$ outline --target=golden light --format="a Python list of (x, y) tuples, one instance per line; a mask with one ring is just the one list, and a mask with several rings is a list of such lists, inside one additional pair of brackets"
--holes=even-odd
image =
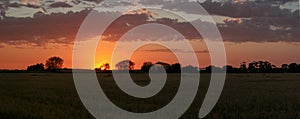
[(100, 67), (101, 70), (105, 70), (105, 67)]
[(102, 65), (106, 63), (107, 63), (111, 65), (110, 69), (111, 69), (115, 68), (112, 66), (115, 66), (111, 64), (111, 55), (114, 48), (115, 42), (104, 41), (100, 41), (99, 44), (101, 45), (98, 45), (95, 56), (95, 67), (97, 68), (101, 68)]

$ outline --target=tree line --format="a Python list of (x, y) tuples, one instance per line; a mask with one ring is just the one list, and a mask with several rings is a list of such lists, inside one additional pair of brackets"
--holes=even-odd
[(227, 70), (227, 72), (232, 73), (300, 73), (300, 64), (294, 63), (286, 64), (282, 64), (281, 67), (278, 67), (267, 61), (254, 61), (249, 63), (243, 62), (241, 63), (239, 68), (234, 67), (230, 66), (226, 66)]
[[(225, 71), (225, 69), (227, 73), (300, 73), (300, 64), (294, 63), (286, 64), (282, 64), (280, 68), (267, 61), (255, 61), (248, 63), (244, 62), (240, 63), (240, 67), (236, 67), (229, 65), (228, 65), (221, 67), (212, 66), (208, 66), (204, 68), (201, 68), (190, 65), (186, 66), (183, 67), (180, 63), (169, 64), (169, 63), (159, 61), (155, 63), (151, 62), (144, 62), (142, 66), (140, 68), (140, 72), (148, 72), (151, 70), (156, 70), (161, 69), (158, 67), (162, 67), (167, 73), (180, 73), (181, 71), (192, 72), (205, 72), (210, 73), (212, 70), (217, 71)], [(27, 67), (27, 71), (58, 71), (62, 70), (62, 68), (64, 60), (59, 57), (55, 56), (47, 59), (45, 65), (43, 63), (39, 63), (34, 65), (31, 65)], [(115, 66), (117, 70), (134, 70), (135, 62), (134, 62), (130, 60), (125, 60), (118, 62)], [(106, 71), (110, 70), (111, 67), (110, 67), (109, 63), (106, 63), (95, 69), (97, 71)]]
[(62, 58), (55, 56), (53, 57), (51, 57), (47, 59), (45, 65), (42, 63), (36, 63), (38, 64), (31, 65), (27, 67), (27, 71), (58, 71), (62, 70), (64, 60)]
[[(236, 67), (229, 65), (224, 66), (222, 67), (218, 67), (211, 65), (204, 68), (201, 68), (190, 65), (182, 67), (183, 66), (179, 63), (170, 64), (163, 62), (160, 61), (155, 63), (149, 62), (144, 62), (140, 69), (141, 72), (149, 72), (150, 69), (158, 66), (162, 66), (165, 70), (166, 72), (171, 73), (178, 73), (182, 71), (183, 70), (187, 72), (202, 72), (211, 73), (212, 70), (217, 71), (222, 71), (226, 70), (227, 73), (300, 73), (300, 64), (294, 63), (286, 64), (282, 64), (281, 67), (277, 67), (277, 66), (267, 61), (255, 61), (248, 63), (244, 62), (240, 63), (240, 67)], [(135, 63), (133, 61), (129, 60), (123, 60), (116, 64), (116, 68), (119, 70), (134, 70), (134, 67)], [(105, 65), (109, 65), (107, 62)], [(107, 70), (109, 69), (104, 69)]]

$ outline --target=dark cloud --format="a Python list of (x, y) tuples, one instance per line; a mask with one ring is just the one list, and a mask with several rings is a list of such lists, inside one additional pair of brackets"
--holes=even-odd
[[(233, 25), (234, 24), (228, 25), (218, 25), (224, 40), (234, 42), (276, 42), (280, 41), (291, 42), (300, 42), (298, 38), (299, 36), (297, 32), (300, 32), (300, 28), (299, 30), (298, 28), (300, 25), (298, 25), (292, 28), (287, 28), (280, 26), (272, 26), (268, 24), (263, 25), (259, 24), (251, 23), (251, 21), (247, 21), (249, 22)], [(278, 27), (278, 29), (271, 29), (271, 27)]]
[(294, 42), (300, 42), (299, 37), (300, 27), (299, 10), (293, 12), (291, 12), (287, 15), (283, 17), (252, 17), (249, 19), (245, 19), (241, 20), (241, 23), (227, 22), (223, 24), (218, 25), (221, 32), (225, 40), (231, 41), (234, 42), (243, 42), (247, 41), (258, 42), (275, 42), (279, 41)]
[(68, 44), (72, 43), (76, 33), (80, 25), (86, 16), (90, 11), (83, 11), (75, 13), (71, 12), (66, 14), (58, 13), (47, 15), (40, 15), (33, 18), (16, 18), (10, 17), (3, 19), (0, 23), (0, 42), (8, 45), (12, 45), (16, 46), (25, 44), (29, 45), (38, 46), (43, 46), (48, 43), (53, 43)]
[(295, 2), (295, 4), (298, 4), (298, 0), (262, 0), (248, 1), (250, 0), (239, 2), (234, 2), (237, 0), (218, 0), (220, 1), (207, 0), (201, 3), (201, 2), (195, 3), (197, 2), (193, 2), (186, 0), (175, 0), (171, 1), (159, 0), (153, 1), (145, 0), (141, 0), (140, 3), (146, 5), (162, 5), (162, 8), (167, 9), (169, 9), (173, 11), (180, 11), (192, 14), (199, 14), (198, 11), (194, 11), (196, 7), (200, 7), (196, 4), (200, 4), (209, 14), (216, 15), (239, 18), (240, 17), (246, 18), (253, 17), (283, 17), (287, 16), (291, 14), (290, 10), (286, 9), (280, 8), (280, 5), (284, 5), (286, 3), (291, 2)]
[(31, 4), (22, 4), (14, 2), (15, 3), (10, 3), (6, 5), (6, 7), (10, 7), (17, 8), (24, 6), (25, 7), (32, 8), (36, 9), (41, 7), (39, 5)]
[(17, 8), (23, 6), (22, 4), (16, 3), (15, 3), (8, 4), (8, 7), (12, 7)]
[(169, 10), (183, 12), (193, 14), (199, 14), (199, 11), (196, 10), (198, 9), (200, 5), (197, 2), (193, 1), (192, 2), (187, 0), (170, 0), (172, 1), (166, 0), (157, 0), (153, 1), (149, 0), (140, 0), (140, 2), (139, 3), (147, 6), (148, 5), (161, 5), (163, 9), (167, 9)]
[(3, 18), (3, 16), (4, 18), (6, 13), (4, 12), (6, 11), (8, 7), (7, 8), (7, 4), (9, 4), (9, 0), (0, 0), (0, 22)]
[[(217, 24), (217, 25), (224, 40), (232, 42), (275, 42), (279, 41), (292, 42), (299, 42), (300, 33), (299, 10), (292, 12), (286, 9), (282, 9), (277, 5), (273, 5), (286, 2), (279, 0), (276, 2), (267, 2), (268, 0), (261, 2), (262, 3), (255, 1), (248, 1), (243, 3), (225, 2), (215, 2), (207, 1), (201, 4), (212, 14), (226, 17), (241, 18), (238, 23), (236, 20), (224, 20), (225, 24)], [(0, 44), (13, 45), (17, 45), (28, 44), (34, 46), (43, 46), (48, 43), (71, 44), (73, 42), (77, 32), (82, 22), (90, 11), (88, 9), (77, 13), (70, 12), (66, 14), (58, 13), (47, 15), (40, 12), (36, 13), (33, 18), (19, 18), (7, 17), (0, 21)], [(168, 26), (176, 30), (188, 39), (202, 39), (200, 35), (190, 23), (184, 22), (179, 22), (178, 20), (166, 18), (153, 19), (147, 14), (126, 14), (121, 17), (111, 24), (105, 32), (103, 36), (107, 36), (103, 40), (111, 41), (115, 41), (119, 39), (130, 30), (131, 30), (140, 25), (150, 23), (156, 23)], [(152, 39), (162, 37), (167, 35), (166, 32), (162, 32), (156, 36), (144, 30), (141, 30), (136, 33), (141, 36), (145, 35), (145, 38), (152, 35)], [(163, 3), (164, 7), (168, 9), (178, 8), (181, 2), (176, 2), (178, 5), (171, 6), (169, 2), (156, 1), (155, 3)], [(198, 20), (192, 23), (196, 23), (205, 29), (214, 24)], [(104, 19), (119, 13), (99, 13)], [(182, 5), (182, 10), (189, 5)], [(9, 5), (17, 7), (17, 4), (11, 4)], [(136, 40), (136, 37), (132, 37), (132, 40)], [(146, 0), (142, 0), (146, 5)], [(5, 10), (5, 6), (0, 8)], [(93, 35), (98, 35), (97, 33), (93, 33)]]
[(8, 4), (9, 4), (9, 0), (0, 0), (0, 6), (2, 6)]
[[(299, 15), (299, 10), (294, 12), (285, 17), (252, 17), (248, 19), (242, 19), (238, 22), (234, 21), (227, 21), (223, 24), (217, 24), (218, 27), (222, 36), (225, 41), (236, 42), (276, 42), (280, 41), (289, 42), (300, 42), (299, 37), (300, 28)], [(177, 20), (165, 18), (159, 19), (154, 20), (156, 21), (148, 21), (148, 16), (133, 16), (127, 15), (119, 19), (113, 24), (109, 27), (106, 33), (108, 39), (113, 41), (117, 40), (123, 36), (126, 32), (139, 25), (147, 23), (157, 23), (165, 25), (170, 27), (176, 30), (188, 39), (202, 39), (201, 35), (197, 32), (191, 24), (186, 22), (180, 22)], [(136, 39), (140, 36), (144, 36), (144, 38), (152, 38), (150, 39), (160, 38), (172, 34), (165, 31), (161, 31), (161, 34), (153, 34), (145, 29), (138, 30), (140, 31), (136, 31), (136, 37), (131, 37), (132, 39)], [(199, 20), (191, 22), (198, 25), (206, 31), (210, 26), (215, 24)], [(167, 39), (165, 40), (170, 40), (170, 37)], [(205, 32), (204, 30), (199, 32)]]
[(55, 8), (64, 7), (69, 8), (73, 7), (73, 6), (67, 3), (63, 2), (55, 2), (57, 3), (53, 3), (49, 5), (50, 7)]
[[(43, 46), (48, 43), (71, 44), (74, 40), (77, 32), (81, 24), (87, 15), (90, 11), (86, 10), (81, 12), (76, 13), (70, 12), (66, 14), (60, 13), (53, 13), (49, 15), (45, 15), (41, 13), (36, 13), (33, 18), (18, 18), (8, 17), (0, 22), (0, 42), (9, 45), (19, 45), (26, 44), (36, 46)], [(181, 23), (176, 20), (168, 19), (159, 19), (156, 21), (149, 21), (149, 16), (146, 14), (127, 14), (129, 15), (124, 15), (111, 24), (108, 28), (103, 35), (110, 36), (103, 40), (114, 41), (118, 40), (128, 31), (140, 25), (148, 23), (158, 23), (166, 25), (172, 27), (185, 36), (189, 38), (193, 38), (200, 37), (192, 26), (188, 23)], [(102, 12), (98, 14), (103, 18), (108, 18), (114, 14), (121, 14), (119, 13), (106, 13)], [(147, 35), (148, 31), (141, 31), (139, 35), (143, 34)], [(91, 33), (91, 36), (95, 36), (99, 33)], [(156, 38), (159, 36), (152, 35)], [(166, 35), (165, 33), (161, 35)], [(131, 40), (136, 40), (135, 38)]]
[(279, 4), (284, 4), (290, 2), (300, 2), (297, 0), (257, 0), (254, 2), (261, 3), (265, 3), (268, 2), (266, 3)]
[[(115, 21), (107, 28), (106, 32), (103, 34), (110, 37), (105, 38), (114, 41), (118, 40), (129, 31), (136, 27), (140, 25), (151, 23), (155, 23), (164, 25), (169, 27), (175, 30), (181, 34), (184, 37), (188, 39), (194, 39), (199, 38), (199, 39), (203, 38), (201, 36), (191, 24), (186, 22), (179, 22), (178, 20), (166, 18), (158, 19), (150, 21), (149, 18), (151, 17), (146, 14), (142, 14), (134, 15), (130, 14), (128, 15), (124, 15)], [(181, 39), (177, 39), (178, 35), (174, 34), (174, 32), (170, 31), (165, 31), (169, 29), (157, 29), (156, 26), (151, 26), (143, 29), (139, 29), (135, 34), (137, 35), (132, 34), (130, 38), (133, 40), (137, 39), (144, 40), (159, 40), (157, 39), (166, 40), (183, 40)]]
[(98, 4), (102, 2), (104, 0), (81, 0), (84, 1), (93, 2)]
[(140, 3), (146, 5), (162, 5), (172, 3), (172, 1), (166, 0), (157, 0), (153, 1), (145, 0), (140, 0)]
[(25, 4), (27, 5), (23, 5), (29, 8), (36, 8), (34, 9), (42, 8), (38, 5), (32, 4)]
[(234, 17), (279, 17), (284, 17), (290, 15), (290, 11), (286, 9), (281, 9), (280, 6), (272, 4), (269, 2), (259, 2), (259, 3), (252, 1), (246, 1), (241, 3), (227, 2), (222, 3), (220, 2), (218, 2), (206, 1), (200, 4), (211, 14), (223, 16)]
[(197, 11), (200, 5), (196, 2), (179, 1), (178, 1), (176, 2), (164, 2), (163, 7), (161, 8), (165, 9), (169, 9), (173, 11), (180, 11), (178, 12), (182, 11), (186, 13), (193, 14), (198, 14), (199, 16), (199, 11)]

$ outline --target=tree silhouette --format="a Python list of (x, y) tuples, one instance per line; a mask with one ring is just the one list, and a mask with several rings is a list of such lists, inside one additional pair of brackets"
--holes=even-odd
[(226, 65), (225, 67), (224, 65), (222, 69), (225, 70), (226, 68), (226, 72), (229, 73), (236, 73), (241, 71), (240, 68), (236, 68), (230, 65)]
[(155, 64), (157, 64), (163, 66), (163, 68), (164, 68), (166, 72), (170, 72), (171, 65), (167, 63), (164, 62), (160, 62), (160, 61)]
[(99, 70), (104, 70), (105, 71), (110, 69), (110, 67), (109, 63), (106, 63), (104, 64), (99, 67), (101, 69)]
[(282, 72), (288, 72), (289, 66), (288, 64), (282, 64), (281, 68)]
[(29, 66), (27, 67), (27, 71), (44, 71), (45, 70), (44, 65), (43, 63), (37, 63), (39, 64)]
[(180, 73), (181, 71), (181, 64), (177, 63), (173, 64), (172, 63), (170, 71), (174, 73)]
[(130, 60), (125, 60), (121, 61), (115, 65), (118, 70), (133, 70), (134, 68), (135, 63)]
[(259, 66), (258, 68), (258, 62), (254, 61), (248, 64), (248, 72), (255, 73), (259, 72), (258, 71)]
[(222, 70), (222, 69), (213, 65), (211, 65), (205, 68), (205, 72), (211, 73), (213, 71), (217, 72)]
[[(206, 66), (204, 70), (200, 70), (200, 68), (199, 67), (195, 67), (191, 65), (182, 68), (180, 63), (176, 63), (171, 65), (167, 63), (158, 61), (154, 64), (151, 62), (144, 62), (142, 66), (141, 67), (141, 71), (144, 72), (149, 72), (149, 71), (153, 66), (154, 70), (162, 70), (161, 66), (168, 73), (180, 73), (181, 71), (186, 72), (197, 72), (201, 71), (210, 73), (213, 70), (218, 72), (219, 71), (225, 71), (225, 68), (227, 73), (281, 73), (285, 72), (294, 73), (300, 73), (300, 64), (294, 63), (286, 64), (282, 64), (281, 67), (277, 67), (269, 62), (267, 61), (254, 61), (250, 63), (248, 63), (248, 68), (246, 62), (241, 63), (239, 68), (228, 65), (226, 65), (220, 68), (212, 65), (207, 67)], [(54, 71), (62, 69), (63, 63), (64, 62), (62, 58), (54, 56), (47, 59), (46, 64), (40, 63), (33, 65), (31, 65), (27, 67), (27, 71), (39, 71), (48, 70)], [(118, 70), (133, 70), (134, 68), (135, 63), (133, 61), (129, 60), (124, 60), (122, 61), (121, 61), (115, 65)], [(99, 68), (96, 68), (96, 72), (101, 70), (105, 71), (110, 69), (110, 65), (108, 63), (104, 63), (106, 64), (102, 64)]]
[(264, 73), (268, 73), (272, 71), (273, 66), (270, 62), (266, 61), (258, 61), (259, 72)]
[(239, 72), (246, 73), (248, 69), (247, 70), (246, 62), (242, 62), (240, 65), (239, 71), (240, 70)]
[(152, 62), (144, 62), (141, 68), (141, 71), (144, 72), (149, 72), (150, 68), (154, 65)]
[(169, 69), (171, 65), (167, 63), (159, 61), (159, 62), (154, 63), (157, 64), (162, 65), (165, 69)]
[(63, 64), (63, 62), (64, 62), (62, 58), (55, 56), (54, 57), (50, 57), (46, 62), (46, 66), (47, 70), (58, 70), (62, 68)]
[(299, 71), (297, 71), (298, 65), (297, 63), (292, 63), (288, 65), (288, 71), (292, 73), (295, 73)]
[(249, 62), (248, 70), (249, 72), (254, 73), (265, 73), (272, 72), (273, 67), (277, 67), (273, 65), (269, 62), (267, 61), (254, 61), (250, 63)]

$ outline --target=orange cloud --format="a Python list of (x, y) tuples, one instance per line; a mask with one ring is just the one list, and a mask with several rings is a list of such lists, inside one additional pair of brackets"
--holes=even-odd
[(21, 0), (21, 3), (25, 5), (29, 4), (34, 5), (40, 5), (40, 0)]
[(153, 17), (156, 15), (147, 9), (143, 8), (142, 9), (136, 10), (130, 10), (123, 13), (121, 14), (126, 15), (131, 15), (129, 14), (134, 15), (140, 15), (145, 14), (152, 18)]
[(228, 23), (232, 23), (241, 24), (242, 22), (241, 18), (223, 18), (223, 22)]

